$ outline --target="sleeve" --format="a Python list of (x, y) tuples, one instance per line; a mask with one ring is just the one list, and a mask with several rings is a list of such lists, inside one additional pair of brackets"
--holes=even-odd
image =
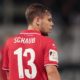
[(55, 43), (52, 39), (49, 39), (46, 44), (45, 50), (44, 61), (44, 66), (49, 65), (56, 65), (57, 67), (58, 63), (58, 54), (57, 49)]
[(3, 62), (2, 69), (5, 70), (9, 70), (9, 62), (8, 49), (8, 41), (7, 41), (4, 46), (3, 51), (2, 49), (3, 57)]

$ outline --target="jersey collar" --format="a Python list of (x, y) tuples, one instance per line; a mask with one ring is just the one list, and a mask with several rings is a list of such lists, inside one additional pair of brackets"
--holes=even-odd
[(40, 31), (32, 30), (24, 30), (19, 33), (21, 34), (30, 34), (41, 35)]

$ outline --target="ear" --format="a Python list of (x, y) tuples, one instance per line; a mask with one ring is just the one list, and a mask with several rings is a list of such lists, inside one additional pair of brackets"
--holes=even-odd
[(41, 24), (41, 18), (40, 17), (36, 17), (36, 24), (39, 25)]

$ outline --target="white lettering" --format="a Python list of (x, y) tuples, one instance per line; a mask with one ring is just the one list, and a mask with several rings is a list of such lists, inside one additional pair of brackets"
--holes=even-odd
[(19, 43), (28, 44), (35, 43), (35, 37), (27, 38), (19, 37), (15, 37), (14, 39), (14, 43)]

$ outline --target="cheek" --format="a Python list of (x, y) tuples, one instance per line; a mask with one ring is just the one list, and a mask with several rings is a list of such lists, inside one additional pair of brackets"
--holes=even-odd
[(45, 25), (45, 30), (49, 30), (49, 24), (47, 23), (43, 25)]
[(42, 21), (41, 24), (41, 30), (45, 32), (48, 32), (49, 28), (49, 25), (47, 21)]
[(42, 22), (42, 26), (45, 28), (46, 27), (48, 27), (49, 23), (48, 25), (47, 21), (43, 21), (45, 22)]
[(42, 25), (42, 29), (45, 30), (47, 30), (47, 24), (43, 23)]

